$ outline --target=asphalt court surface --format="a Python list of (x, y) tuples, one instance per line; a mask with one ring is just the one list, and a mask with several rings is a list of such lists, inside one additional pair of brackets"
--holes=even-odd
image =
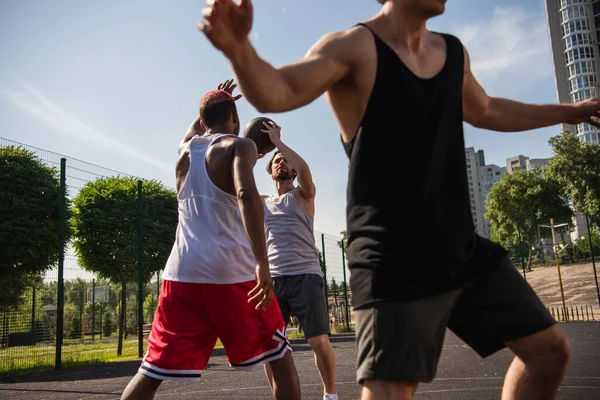
[[(139, 367), (140, 361), (125, 362), (96, 365), (84, 368), (65, 369), (12, 378), (0, 379), (0, 399), (118, 399), (122, 391)], [(504, 375), (513, 357), (508, 350), (504, 350), (486, 359), (482, 359), (460, 340), (448, 331), (436, 379), (431, 383), (421, 385), (414, 398), (418, 400), (434, 399), (446, 400), (499, 399)], [(250, 371), (234, 371), (230, 369), (222, 350), (216, 350), (199, 383), (165, 382), (158, 390), (156, 398), (173, 400), (188, 399), (272, 399), (271, 393), (262, 370)], [(567, 374), (559, 393), (558, 399), (600, 400), (600, 322), (560, 324), (572, 341), (572, 357)], [(356, 351), (353, 334), (332, 335), (332, 342), (337, 358), (338, 395), (340, 399), (359, 399), (360, 388), (355, 382), (355, 367)], [(308, 399), (322, 399), (322, 387), (310, 348), (304, 340), (294, 340), (293, 344), (295, 361), (302, 387), (302, 397)]]

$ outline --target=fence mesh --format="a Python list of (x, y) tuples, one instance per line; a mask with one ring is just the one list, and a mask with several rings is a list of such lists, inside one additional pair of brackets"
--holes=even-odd
[[(160, 273), (170, 252), (177, 223), (177, 205), (175, 191), (155, 181), (142, 180), (132, 176), (41, 149), (0, 138), (0, 376), (82, 363), (131, 359), (143, 355), (160, 292)], [(562, 285), (559, 290), (559, 277), (552, 242), (540, 242), (532, 251), (532, 269), (524, 272), (525, 277), (538, 293), (553, 316), (559, 321), (586, 321), (600, 318), (590, 249), (600, 257), (600, 234), (592, 231), (590, 237), (581, 236), (575, 242), (566, 236), (560, 238), (559, 257)], [(315, 245), (319, 252), (331, 325), (334, 332), (348, 330), (354, 323), (344, 236), (314, 231)], [(529, 260), (528, 248), (510, 249), (515, 266), (522, 270)]]

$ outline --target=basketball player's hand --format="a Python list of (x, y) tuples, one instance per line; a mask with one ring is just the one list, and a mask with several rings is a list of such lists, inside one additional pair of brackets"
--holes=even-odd
[(281, 132), (281, 127), (276, 124), (272, 121), (267, 122), (263, 122), (264, 129), (261, 129), (262, 132), (269, 135), (269, 138), (273, 144), (277, 146), (280, 140)]
[(234, 101), (236, 101), (242, 97), (242, 94), (237, 94), (239, 95), (234, 96), (233, 95), (233, 91), (237, 88), (237, 84), (235, 84), (233, 79), (230, 79), (218, 85), (218, 86), (217, 90), (221, 90), (226, 92), (232, 95)]
[(266, 310), (272, 299), (274, 291), (274, 285), (268, 265), (264, 268), (257, 264), (256, 271), (257, 285), (247, 294), (250, 297), (249, 302), (254, 302), (258, 303), (255, 308), (262, 311)]
[(586, 122), (596, 127), (596, 128), (600, 128), (600, 99), (595, 98), (591, 98), (580, 102), (573, 104), (573, 112), (571, 116), (565, 122), (570, 124), (575, 125)]
[(206, 0), (207, 6), (202, 12), (205, 21), (198, 22), (198, 27), (215, 47), (226, 54), (232, 54), (237, 47), (247, 41), (247, 38), (252, 26), (253, 18), (253, 7), (250, 0), (240, 0), (239, 4), (231, 0)]

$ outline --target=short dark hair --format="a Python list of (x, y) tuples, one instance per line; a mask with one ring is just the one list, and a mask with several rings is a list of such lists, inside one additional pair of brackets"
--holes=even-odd
[(235, 103), (231, 95), (224, 91), (218, 90), (214, 90), (207, 93), (201, 100), (199, 110), (201, 121), (208, 127), (225, 123), (231, 116), (231, 115), (237, 111)]
[[(268, 162), (266, 167), (266, 171), (272, 176), (272, 165), (274, 161), (274, 158), (281, 152), (278, 150), (276, 150), (271, 157)], [(292, 176), (293, 176), (292, 180), (295, 180), (297, 174), (294, 168), (292, 171)]]

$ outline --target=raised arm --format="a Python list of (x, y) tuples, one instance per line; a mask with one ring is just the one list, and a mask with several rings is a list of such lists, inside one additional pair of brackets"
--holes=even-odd
[(283, 155), (288, 162), (292, 165), (297, 174), (298, 185), (298, 189), (301, 196), (308, 200), (314, 199), (316, 194), (316, 190), (309, 167), (302, 157), (281, 141), (281, 128), (273, 122), (271, 120), (271, 124), (264, 123), (264, 128), (262, 131), (266, 134), (268, 134), (271, 141)]
[(248, 34), (252, 26), (252, 5), (250, 0), (241, 0), (239, 5), (232, 0), (218, 0), (203, 11), (204, 22), (199, 23), (199, 27), (216, 48), (222, 51), (229, 60), (235, 73), (237, 82), (249, 102), (260, 112), (283, 112), (298, 108), (310, 103), (350, 73), (353, 53), (351, 38), (352, 32), (336, 32), (327, 35), (312, 47), (303, 60), (279, 68), (275, 68), (259, 56), (249, 41)]
[(463, 89), (463, 120), (478, 128), (499, 131), (512, 132), (529, 130), (564, 123), (575, 125), (584, 122), (600, 127), (596, 119), (600, 116), (600, 103), (598, 99), (590, 99), (574, 104), (529, 104), (502, 98), (490, 97), (476, 80), (471, 71), (470, 64), (470, 58), (465, 48), (464, 53), (465, 59)]
[(241, 139), (236, 141), (232, 166), (233, 180), (243, 223), (257, 262), (257, 286), (249, 293), (251, 300), (258, 302), (257, 308), (265, 309), (271, 301), (273, 292), (273, 283), (270, 275), (264, 230), (264, 218), (263, 201), (260, 196), (255, 183), (253, 169), (258, 156), (255, 144), (249, 140)]
[(202, 136), (205, 132), (205, 130), (201, 123), (200, 115), (191, 123), (191, 124), (179, 145), (179, 154), (181, 154), (185, 147), (185, 144), (190, 141), (193, 137), (197, 135)]

